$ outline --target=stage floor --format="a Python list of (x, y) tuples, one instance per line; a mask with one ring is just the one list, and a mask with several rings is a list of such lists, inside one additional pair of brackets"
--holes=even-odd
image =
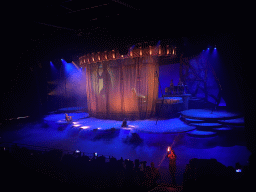
[(247, 161), (251, 153), (248, 151), (243, 133), (243, 128), (239, 128), (235, 132), (229, 131), (225, 134), (217, 134), (213, 137), (192, 137), (188, 134), (196, 128), (192, 126), (189, 126), (177, 118), (164, 120), (159, 120), (156, 126), (156, 119), (143, 120), (137, 121), (128, 121), (128, 128), (121, 128), (122, 121), (106, 120), (91, 118), (87, 118), (89, 114), (83, 113), (69, 113), (73, 118), (73, 123), (66, 123), (64, 120), (64, 113), (59, 114), (51, 114), (36, 122), (23, 122), (22, 118), (19, 122), (0, 128), (0, 139), (1, 143), (8, 142), (14, 142), (14, 143), (60, 149), (64, 151), (74, 151), (78, 149), (86, 154), (92, 154), (96, 152), (100, 155), (113, 156), (119, 159), (121, 158), (135, 160), (146, 161), (149, 166), (150, 162), (154, 162), (155, 166), (159, 168), (162, 176), (162, 183), (170, 181), (168, 170), (168, 160), (166, 156), (167, 147), (172, 145), (177, 157), (177, 182), (181, 185), (186, 164), (188, 164), (190, 159), (195, 158), (208, 159), (213, 158), (227, 166), (234, 166), (238, 162), (243, 165), (247, 165)]
[(134, 133), (140, 132), (155, 133), (178, 133), (190, 131), (196, 128), (194, 127), (196, 126), (190, 126), (186, 124), (178, 118), (170, 119), (158, 120), (154, 119), (127, 121), (128, 126), (124, 128), (121, 127), (122, 123), (122, 121), (113, 120), (99, 119), (92, 117), (88, 117), (90, 116), (86, 113), (69, 113), (69, 116), (72, 116), (73, 120), (72, 122), (68, 123), (66, 122), (64, 118), (64, 114), (56, 114), (47, 116), (44, 118), (45, 122), (50, 122), (48, 121), (54, 122), (60, 125), (70, 124), (71, 127), (75, 127), (81, 129), (92, 130), (94, 129), (105, 130), (113, 128), (118, 129), (122, 129), (129, 130)]

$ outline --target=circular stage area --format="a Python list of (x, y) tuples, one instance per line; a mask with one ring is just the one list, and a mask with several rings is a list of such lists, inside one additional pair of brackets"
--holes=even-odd
[(198, 119), (207, 121), (214, 120), (214, 121), (219, 120), (224, 120), (233, 119), (241, 117), (241, 115), (236, 113), (224, 111), (214, 111), (206, 109), (191, 109), (183, 111), (182, 110), (181, 114), (183, 117), (191, 119)]
[(139, 120), (131, 121), (127, 121), (128, 126), (126, 127), (121, 127), (122, 123), (122, 121), (113, 120), (99, 119), (92, 117), (88, 117), (88, 113), (71, 113), (68, 115), (73, 116), (73, 121), (69, 123), (65, 121), (65, 115), (64, 113), (62, 114), (53, 114), (49, 115), (44, 118), (45, 121), (53, 121), (58, 124), (71, 124), (71, 126), (78, 129), (95, 130), (105, 130), (113, 128), (118, 129), (127, 129), (134, 133), (138, 132), (157, 133), (177, 133), (190, 131), (196, 128), (193, 126), (188, 125), (182, 121), (178, 118), (171, 119), (161, 120), (156, 121), (155, 119)]
[(212, 137), (217, 135), (217, 133), (216, 132), (208, 131), (193, 130), (187, 133), (189, 136), (196, 137)]

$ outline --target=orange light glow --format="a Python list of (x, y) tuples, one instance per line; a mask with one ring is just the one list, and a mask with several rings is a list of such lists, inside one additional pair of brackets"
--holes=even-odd
[(105, 59), (107, 59), (107, 52), (105, 50)]
[(113, 54), (112, 52), (113, 59), (115, 59), (115, 54), (114, 50), (112, 50)]
[(100, 52), (98, 52), (98, 59), (100, 62)]

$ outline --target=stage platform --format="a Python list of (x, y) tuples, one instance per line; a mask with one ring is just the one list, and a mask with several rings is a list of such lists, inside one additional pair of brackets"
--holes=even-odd
[(208, 121), (215, 121), (213, 122), (220, 120), (225, 120), (234, 119), (242, 117), (242, 115), (237, 113), (225, 111), (224, 110), (220, 111), (214, 111), (206, 109), (191, 109), (183, 111), (182, 110), (181, 114), (183, 117), (191, 119), (196, 119)]
[(133, 133), (141, 132), (152, 133), (178, 133), (190, 131), (196, 128), (195, 127), (195, 126), (188, 125), (182, 121), (178, 118), (159, 120), (156, 123), (156, 119), (138, 120), (131, 121), (127, 121), (128, 127), (121, 127), (122, 123), (122, 121), (113, 120), (99, 119), (93, 117), (89, 117), (88, 113), (69, 113), (69, 116), (72, 116), (73, 120), (73, 121), (69, 123), (65, 121), (65, 116), (64, 112), (59, 114), (53, 114), (49, 115), (44, 118), (45, 121), (51, 121), (61, 125), (67, 124), (77, 129), (90, 130), (107, 130), (112, 128), (119, 129), (125, 129), (129, 130)]
[[(215, 136), (218, 134), (222, 134), (232, 130), (234, 126), (243, 127), (244, 123), (244, 118), (240, 114), (224, 111), (213, 111), (205, 109), (189, 109), (181, 112), (180, 118), (161, 119), (157, 121), (155, 118), (150, 119), (142, 120), (127, 121), (129, 127), (121, 127), (123, 121), (114, 120), (98, 119), (94, 117), (89, 117), (89, 114), (84, 112), (79, 111), (75, 113), (68, 113), (73, 119), (73, 121), (68, 123), (65, 119), (65, 113), (50, 114), (43, 119), (46, 121), (51, 121), (57, 124), (62, 125), (68, 125), (73, 128), (79, 130), (83, 130), (87, 132), (98, 130), (104, 131), (112, 129), (119, 130), (119, 129), (128, 130), (132, 133), (163, 133), (172, 134), (186, 132), (190, 136), (197, 137), (204, 137)], [(60, 130), (66, 127), (60, 126)]]
[[(206, 109), (189, 109), (191, 110), (186, 110), (181, 112), (181, 116), (180, 119), (187, 124), (191, 126), (195, 126), (196, 130), (191, 131), (187, 133), (189, 136), (198, 137), (213, 137), (217, 135), (221, 135), (230, 133), (233, 131), (234, 133), (235, 128), (239, 127), (240, 129), (244, 127), (244, 119), (240, 114), (232, 112), (224, 111), (225, 110), (218, 111), (214, 111)], [(236, 131), (240, 131), (237, 128)]]

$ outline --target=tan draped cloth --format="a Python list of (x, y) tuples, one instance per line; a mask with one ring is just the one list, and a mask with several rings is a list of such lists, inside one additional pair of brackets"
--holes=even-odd
[(158, 82), (159, 66), (156, 58), (150, 57), (122, 59), (86, 64), (86, 83), (87, 91), (86, 89), (87, 97), (88, 111), (90, 115), (98, 118), (115, 119), (123, 120), (124, 118), (133, 119), (143, 119), (151, 117), (155, 114), (156, 99), (158, 98)]

